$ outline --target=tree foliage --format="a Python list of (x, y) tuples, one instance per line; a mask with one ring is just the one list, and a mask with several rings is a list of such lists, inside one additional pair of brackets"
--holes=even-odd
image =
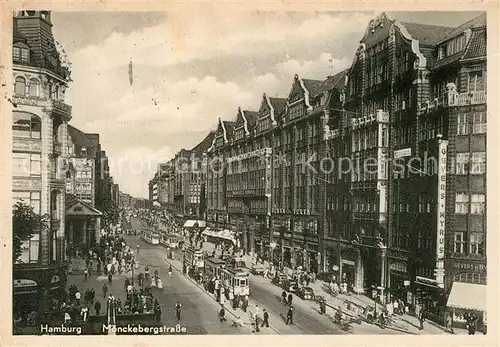
[(98, 200), (96, 205), (97, 209), (103, 213), (103, 215), (101, 218), (101, 223), (105, 228), (118, 224), (119, 218), (119, 214), (118, 209), (112, 200), (108, 198), (103, 198)]
[(49, 229), (50, 219), (48, 215), (40, 215), (35, 212), (32, 206), (19, 202), (13, 206), (13, 215), (12, 219), (13, 227), (13, 260), (14, 264), (18, 260), (22, 253), (22, 243), (30, 239), (35, 233), (44, 231)]

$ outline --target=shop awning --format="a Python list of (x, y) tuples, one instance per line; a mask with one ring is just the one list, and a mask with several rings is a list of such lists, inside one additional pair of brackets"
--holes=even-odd
[(450, 294), (448, 298), (447, 307), (480, 311), (486, 311), (486, 298), (487, 294), (486, 285), (475, 284), (458, 282), (453, 282)]
[(184, 224), (184, 228), (191, 228), (198, 224), (198, 227), (202, 228), (205, 227), (206, 223), (205, 221), (201, 220), (187, 220)]
[(236, 241), (233, 234), (234, 233), (227, 229), (216, 229), (206, 228), (202, 233), (203, 236), (209, 236), (226, 240), (230, 241), (236, 244)]

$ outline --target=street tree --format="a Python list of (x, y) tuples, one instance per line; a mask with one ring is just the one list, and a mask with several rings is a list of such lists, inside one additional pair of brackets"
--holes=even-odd
[(13, 227), (13, 260), (14, 264), (18, 260), (22, 253), (22, 244), (32, 238), (33, 235), (37, 233), (42, 233), (49, 230), (50, 218), (48, 214), (42, 215), (38, 214), (34, 211), (33, 207), (22, 202), (18, 202), (13, 207), (13, 215), (12, 219)]

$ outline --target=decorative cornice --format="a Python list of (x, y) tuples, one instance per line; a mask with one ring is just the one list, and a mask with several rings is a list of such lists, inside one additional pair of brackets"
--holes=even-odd
[(238, 111), (242, 117), (242, 118), (244, 122), (244, 127), (245, 133), (247, 136), (249, 135), (248, 122), (245, 116), (244, 111), (240, 108), (242, 107), (238, 107)]
[(223, 130), (224, 143), (228, 141), (227, 137), (227, 133), (224, 123), (221, 118), (219, 118), (219, 122)]

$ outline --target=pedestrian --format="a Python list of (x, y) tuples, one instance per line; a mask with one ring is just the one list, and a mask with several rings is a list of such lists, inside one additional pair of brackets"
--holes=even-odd
[(108, 290), (108, 288), (106, 284), (103, 284), (102, 288), (103, 292), (103, 296), (106, 297)]
[(265, 327), (263, 326), (268, 327), (269, 327), (269, 323), (268, 318), (269, 320), (269, 315), (267, 311), (265, 310), (267, 309), (263, 309), (263, 318), (262, 325), (260, 326)]
[(172, 266), (173, 265), (169, 265), (168, 274), (170, 277), (172, 274), (172, 269), (173, 271)]
[(293, 324), (293, 306), (290, 306), (290, 307), (287, 313), (287, 318), (286, 322), (287, 326), (289, 324)]
[(454, 334), (453, 325), (452, 313), (448, 313), (447, 319), (446, 322), (446, 330), (453, 334)]
[(157, 322), (160, 322), (161, 318), (161, 308), (159, 303), (156, 299), (156, 301), (154, 309), (155, 317)]
[(180, 320), (181, 318), (181, 312), (182, 306), (180, 302), (177, 302), (176, 305), (176, 314), (177, 320)]
[(287, 301), (287, 292), (284, 290), (282, 293), (282, 297), (283, 303), (285, 303), (286, 305)]
[(87, 282), (88, 276), (88, 271), (87, 267), (84, 271), (84, 281)]
[(422, 308), (419, 313), (418, 318), (420, 326), (419, 325), (419, 330), (423, 330), (424, 328), (423, 324), (425, 320), (424, 310)]
[(221, 308), (219, 312), (219, 316), (220, 322), (226, 321), (225, 315), (225, 311), (224, 306), (221, 305)]
[(100, 300), (96, 300), (94, 307), (96, 312), (96, 315), (99, 315), (100, 314), (101, 304), (99, 301)]
[(109, 273), (108, 276), (108, 282), (111, 286), (112, 282), (112, 277), (113, 277), (112, 273)]
[(79, 305), (80, 305), (80, 303), (81, 295), (79, 291), (78, 290), (75, 294), (76, 304)]
[(288, 305), (289, 305), (291, 306), (293, 298), (293, 297), (292, 293), (289, 293), (288, 296)]

